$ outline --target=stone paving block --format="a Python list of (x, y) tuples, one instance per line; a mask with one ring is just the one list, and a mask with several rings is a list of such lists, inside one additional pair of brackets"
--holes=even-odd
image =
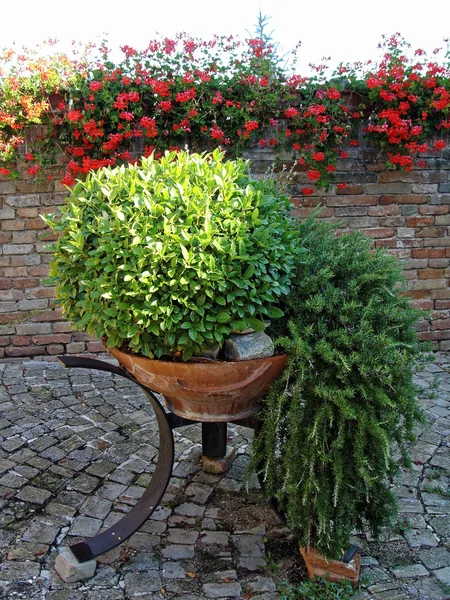
[(59, 576), (67, 583), (73, 583), (92, 578), (96, 569), (96, 561), (92, 560), (80, 563), (67, 546), (60, 549), (59, 553), (56, 559), (54, 567)]
[(69, 534), (73, 536), (88, 537), (92, 537), (96, 535), (100, 529), (102, 522), (100, 519), (82, 516), (78, 516), (75, 520), (70, 529)]
[(199, 536), (199, 532), (182, 529), (173, 528), (168, 530), (167, 542), (173, 544), (189, 544), (187, 545), (195, 544)]
[(428, 569), (437, 569), (450, 566), (450, 553), (445, 547), (439, 547), (420, 551), (419, 555), (420, 559)]
[(406, 578), (421, 577), (429, 575), (429, 573), (425, 567), (422, 564), (418, 563), (417, 564), (407, 565), (396, 567), (394, 567), (391, 569), (396, 578)]
[(404, 532), (404, 536), (411, 547), (433, 547), (438, 546), (438, 541), (432, 531), (428, 529), (412, 529)]
[(149, 573), (131, 573), (125, 575), (125, 586), (128, 594), (131, 598), (140, 597), (151, 592), (158, 592), (162, 587), (162, 581), (159, 575), (150, 571)]
[(434, 574), (438, 579), (441, 583), (447, 586), (450, 586), (450, 567), (446, 567), (441, 569), (435, 570), (433, 572)]
[(162, 548), (161, 554), (165, 558), (171, 560), (180, 560), (194, 558), (195, 550), (193, 545), (172, 544)]
[(22, 500), (28, 502), (37, 504), (42, 505), (52, 496), (51, 492), (47, 490), (31, 486), (24, 486), (20, 491), (17, 497)]
[(112, 502), (98, 496), (91, 496), (84, 502), (80, 509), (81, 513), (90, 517), (93, 517), (97, 519), (104, 519), (108, 514), (112, 506)]
[(236, 582), (231, 583), (209, 583), (202, 586), (203, 591), (206, 595), (207, 598), (228, 598), (241, 597), (242, 591), (241, 583)]

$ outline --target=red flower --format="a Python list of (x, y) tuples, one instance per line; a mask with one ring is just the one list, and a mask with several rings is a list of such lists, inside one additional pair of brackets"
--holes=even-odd
[(0, 175), (9, 175), (10, 173), (11, 172), (7, 169), (3, 167), (0, 167)]
[(220, 128), (215, 125), (211, 128), (211, 138), (216, 139), (220, 141), (224, 138), (224, 133)]
[(301, 150), (301, 146), (300, 143), (295, 143), (292, 145), (292, 149), (295, 151), (299, 151)]
[(34, 157), (32, 153), (26, 153), (25, 158), (28, 161), (33, 161), (34, 159)]
[(69, 111), (67, 115), (68, 120), (72, 122), (77, 122), (81, 120), (82, 120), (83, 116), (80, 110), (74, 110), (73, 111)]
[(295, 117), (299, 115), (299, 113), (297, 109), (293, 107), (289, 107), (291, 108), (287, 108), (285, 112), (285, 116), (288, 118)]
[(38, 173), (40, 169), (40, 166), (38, 165), (33, 165), (27, 169), (28, 174), (33, 175), (39, 174)]
[(309, 187), (305, 187), (301, 188), (301, 190), (304, 195), (310, 195), (314, 193), (314, 189)]
[(182, 103), (188, 102), (190, 100), (195, 98), (196, 96), (196, 92), (195, 88), (191, 88), (183, 92), (179, 92), (176, 96), (176, 101)]
[(260, 139), (258, 143), (259, 146), (262, 147), (266, 147), (267, 145), (267, 141), (264, 139)]
[(357, 147), (359, 146), (359, 142), (356, 140), (350, 140), (349, 143), (350, 146)]
[(91, 91), (95, 92), (103, 88), (103, 83), (99, 81), (92, 81), (89, 86)]
[(324, 152), (317, 152), (313, 154), (312, 159), (318, 162), (324, 161), (325, 160), (325, 156)]
[(133, 114), (129, 112), (124, 111), (119, 114), (120, 118), (125, 120), (127, 121), (131, 121), (134, 119), (134, 115)]
[(347, 188), (347, 184), (345, 183), (339, 183), (337, 186), (338, 189), (345, 189)]
[(330, 164), (329, 163), (326, 167), (326, 169), (328, 172), (332, 172), (336, 171), (336, 167), (334, 165)]
[(312, 181), (317, 181), (321, 176), (321, 175), (320, 171), (311, 169), (307, 171), (307, 177)]
[(446, 146), (447, 145), (445, 141), (443, 140), (439, 140), (434, 143), (434, 147), (436, 151), (438, 151), (443, 150)]

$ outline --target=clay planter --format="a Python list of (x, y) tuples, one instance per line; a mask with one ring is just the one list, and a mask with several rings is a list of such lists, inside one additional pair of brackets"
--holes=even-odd
[(361, 563), (361, 555), (357, 552), (351, 561), (347, 563), (337, 560), (327, 560), (322, 555), (318, 554), (314, 548), (300, 547), (300, 551), (307, 567), (309, 576), (311, 579), (317, 576), (324, 577), (327, 581), (336, 582), (344, 580), (350, 582), (354, 588), (358, 585)]
[(156, 360), (138, 355), (123, 352), (111, 347), (109, 351), (129, 373), (141, 383), (164, 396), (167, 408), (176, 415), (195, 421), (210, 422), (224, 422), (243, 419), (252, 416), (257, 410), (256, 400), (267, 392), (271, 384), (282, 372), (287, 364), (288, 356), (284, 354), (265, 358), (233, 362), (215, 361), (204, 359), (200, 362), (184, 362)]

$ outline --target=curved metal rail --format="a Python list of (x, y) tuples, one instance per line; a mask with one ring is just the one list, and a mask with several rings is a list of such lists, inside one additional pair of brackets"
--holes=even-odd
[(172, 473), (174, 457), (174, 443), (172, 431), (173, 426), (179, 426), (186, 423), (172, 424), (160, 403), (153, 392), (135, 379), (126, 371), (109, 363), (95, 359), (64, 356), (57, 358), (64, 367), (85, 368), (109, 372), (124, 377), (137, 384), (144, 392), (153, 408), (158, 423), (160, 444), (157, 464), (151, 480), (145, 492), (137, 503), (121, 520), (105, 531), (90, 539), (71, 545), (70, 549), (79, 562), (86, 562), (115, 548), (135, 533), (152, 514), (164, 495)]

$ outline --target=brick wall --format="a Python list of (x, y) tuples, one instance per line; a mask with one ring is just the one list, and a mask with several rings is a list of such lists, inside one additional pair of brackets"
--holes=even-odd
[[(323, 205), (322, 218), (339, 222), (342, 232), (358, 228), (374, 239), (374, 245), (385, 247), (401, 260), (414, 303), (421, 308), (431, 310), (431, 319), (422, 321), (419, 326), (420, 337), (434, 342), (441, 351), (450, 350), (450, 291), (449, 287), (450, 263), (450, 152), (429, 159), (427, 168), (406, 173), (385, 171), (383, 158), (370, 148), (349, 148), (349, 157), (338, 164), (336, 182), (347, 182), (347, 189), (332, 188), (328, 193), (318, 192), (308, 198), (301, 195), (300, 189), (309, 183), (305, 174), (298, 165), (294, 183), (290, 187), (295, 216), (305, 217), (319, 204)], [(56, 169), (53, 181), (36, 185), (25, 172), (19, 182), (0, 178), (0, 357), (49, 356), (64, 353), (100, 352), (102, 345), (83, 333), (77, 332), (62, 318), (60, 310), (53, 306), (54, 290), (41, 284), (47, 273), (50, 256), (43, 238), (47, 231), (39, 215), (53, 211), (64, 202), (65, 190), (59, 183)], [(268, 150), (259, 149), (248, 153), (256, 176), (263, 176), (274, 157)]]

